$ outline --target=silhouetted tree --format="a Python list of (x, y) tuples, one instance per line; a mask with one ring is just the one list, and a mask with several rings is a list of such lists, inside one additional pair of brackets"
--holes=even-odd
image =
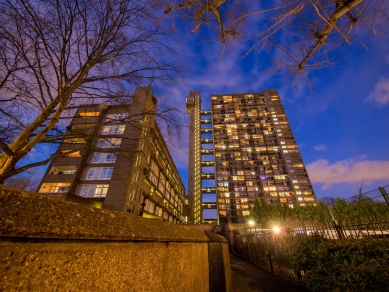
[[(357, 35), (358, 29), (367, 28), (374, 34), (380, 33), (388, 19), (388, 12), (387, 1), (379, 0), (291, 0), (269, 1), (233, 0), (180, 0), (176, 1), (168, 0), (161, 0), (165, 6), (165, 13), (183, 17), (193, 22), (192, 32), (204, 27), (217, 27), (222, 44), (242, 36), (252, 44), (248, 52), (257, 48), (261, 51), (265, 46), (269, 49), (278, 48), (280, 53), (274, 61), (277, 69), (283, 68), (294, 74), (305, 72), (331, 65), (331, 53), (349, 45)], [(245, 26), (248, 20), (252, 20), (253, 24), (247, 30)]]
[[(76, 107), (81, 104), (105, 102), (109, 104), (130, 103), (134, 88), (140, 86), (152, 86), (175, 82), (179, 66), (171, 56), (173, 51), (168, 45), (169, 37), (166, 30), (157, 19), (156, 15), (158, 8), (152, 0), (5, 0), (0, 2), (0, 150), (0, 183), (9, 177), (35, 166), (44, 164), (54, 157), (22, 167), (16, 165), (40, 142), (57, 142), (66, 137), (63, 120), (72, 116)], [(174, 108), (168, 107), (156, 114), (174, 127)]]

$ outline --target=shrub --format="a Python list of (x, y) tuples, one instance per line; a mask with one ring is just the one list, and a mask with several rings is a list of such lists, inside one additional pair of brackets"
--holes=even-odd
[(296, 245), (290, 252), (290, 264), (299, 278), (301, 285), (312, 291), (389, 291), (389, 241), (381, 240), (377, 239), (373, 240), (327, 240), (315, 235), (316, 236), (302, 237)]

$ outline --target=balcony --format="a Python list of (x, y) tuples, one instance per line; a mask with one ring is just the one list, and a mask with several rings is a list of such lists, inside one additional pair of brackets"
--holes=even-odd
[(75, 173), (76, 171), (77, 166), (75, 165), (72, 165), (68, 166), (52, 166), (49, 172), (47, 173), (55, 175), (60, 174), (70, 175)]
[(217, 209), (217, 205), (216, 202), (210, 202), (208, 203), (203, 203), (202, 205), (202, 209)]
[(205, 193), (216, 193), (216, 187), (203, 187), (202, 190), (203, 195)]
[(205, 138), (201, 139), (201, 144), (213, 144), (213, 139), (211, 138)]
[(214, 161), (202, 161), (201, 164), (201, 166), (214, 166)]
[(215, 178), (215, 174), (202, 173), (201, 176), (202, 179), (205, 180), (214, 180)]
[(212, 129), (210, 128), (201, 128), (201, 133), (212, 133)]
[(201, 149), (201, 154), (213, 154), (214, 152), (214, 150), (212, 149)]
[(55, 182), (53, 183), (43, 183), (38, 192), (39, 193), (43, 193), (47, 195), (54, 196), (61, 196), (68, 192), (71, 182)]

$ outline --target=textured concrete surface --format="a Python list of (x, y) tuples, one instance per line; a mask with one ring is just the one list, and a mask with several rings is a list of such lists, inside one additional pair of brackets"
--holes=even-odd
[(207, 244), (177, 243), (166, 244), (166, 243), (130, 243), (80, 244), (76, 243), (48, 244), (33, 243), (29, 244), (4, 244), (0, 244), (0, 291), (154, 291), (209, 291)]
[[(59, 200), (55, 200), (38, 194), (26, 192), (20, 192), (16, 189), (4, 187), (0, 187), (0, 236), (9, 236), (35, 238), (50, 238), (116, 240), (147, 240), (170, 241), (208, 242), (209, 240), (204, 231), (189, 228), (183, 225), (172, 224), (143, 218), (121, 212), (110, 211)], [(217, 240), (227, 242), (222, 236), (216, 236)]]
[(231, 286), (229, 292), (299, 292), (304, 291), (297, 287), (291, 283), (284, 280), (249, 262), (239, 257), (234, 254), (230, 254), (231, 270)]
[(216, 234), (179, 225), (138, 217), (124, 213), (110, 211), (53, 199), (37, 194), (19, 191), (15, 189), (0, 187), (0, 291), (159, 291), (183, 291), (187, 292), (228, 291), (230, 280), (230, 272), (228, 248), (226, 239)]

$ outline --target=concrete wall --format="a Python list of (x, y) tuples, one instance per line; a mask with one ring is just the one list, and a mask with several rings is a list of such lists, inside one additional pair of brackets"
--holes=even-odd
[(10, 188), (0, 187), (0, 291), (183, 291), (187, 292), (194, 291), (228, 291), (230, 282), (230, 270), (228, 248), (226, 239), (213, 233), (187, 227), (139, 217), (119, 212), (110, 211), (53, 199), (38, 194), (23, 192)]

